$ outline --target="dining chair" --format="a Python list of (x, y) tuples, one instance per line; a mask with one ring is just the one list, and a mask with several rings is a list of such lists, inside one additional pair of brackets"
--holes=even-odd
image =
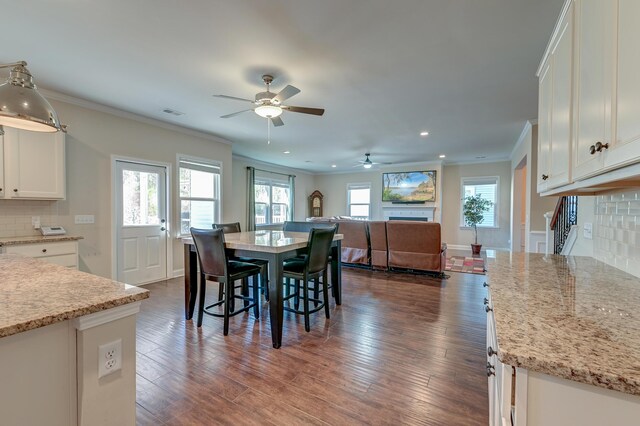
[[(225, 248), (224, 233), (222, 229), (202, 229), (190, 228), (191, 233), (197, 253), (200, 266), (199, 313), (198, 311), (197, 327), (201, 327), (204, 313), (212, 316), (224, 318), (224, 327), (223, 334), (227, 336), (229, 327), (229, 317), (234, 316), (242, 312), (249, 311), (252, 307), (255, 318), (259, 320), (259, 287), (256, 279), (259, 275), (261, 268), (254, 264), (227, 259)], [(205, 307), (205, 299), (207, 280), (217, 281), (224, 286), (224, 292), (223, 299)], [(244, 307), (236, 311), (232, 307), (232, 301), (238, 298), (244, 302)], [(236, 280), (242, 280), (242, 295), (235, 295), (235, 284)], [(253, 297), (248, 297), (248, 280), (250, 276), (253, 289)], [(222, 305), (223, 310), (222, 314), (215, 312), (211, 309)]]
[[(283, 231), (287, 232), (304, 232), (309, 233), (313, 228), (320, 229), (335, 229), (335, 233), (338, 233), (339, 223), (330, 223), (299, 221), (285, 221), (283, 225)], [(332, 289), (332, 294), (335, 298), (335, 289), (332, 282), (327, 289)], [(287, 279), (286, 288), (287, 292), (291, 290), (289, 279)], [(318, 300), (319, 294), (316, 292), (313, 297)], [(328, 261), (331, 262), (331, 254), (329, 252)], [(299, 253), (307, 253), (303, 248)], [(314, 306), (318, 306), (318, 302), (314, 302)]]
[[(283, 275), (287, 280), (285, 285), (293, 288), (294, 292), (285, 296), (283, 300), (294, 299), (294, 308), (285, 305), (285, 310), (299, 314), (304, 315), (305, 325), (305, 331), (310, 332), (310, 315), (324, 308), (326, 318), (330, 318), (328, 291), (327, 274), (329, 254), (336, 230), (335, 226), (331, 228), (312, 228), (309, 234), (308, 243), (308, 253), (299, 257), (285, 260), (283, 264)], [(322, 289), (323, 299), (319, 301), (319, 289), (320, 285)], [(315, 302), (314, 308), (310, 310), (309, 301)], [(299, 309), (300, 297), (303, 302), (303, 310)], [(313, 291), (314, 297), (309, 297), (309, 291)], [(313, 280), (313, 286), (310, 285), (310, 280)], [(293, 285), (288, 279), (293, 279)]]
[[(269, 301), (268, 276), (268, 261), (263, 259), (259, 259), (243, 257), (233, 257), (230, 259), (234, 260), (258, 265), (261, 269), (260, 276), (260, 281), (261, 291), (264, 295), (266, 301)], [(231, 222), (233, 223), (212, 224), (213, 229), (222, 229), (225, 234), (236, 233), (241, 233), (241, 226), (239, 222)], [(219, 300), (222, 300), (224, 287), (220, 284), (219, 289)]]

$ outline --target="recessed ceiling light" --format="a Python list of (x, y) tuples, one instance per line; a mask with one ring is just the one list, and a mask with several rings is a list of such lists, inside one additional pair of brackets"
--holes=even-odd
[(440, 157), (438, 158), (444, 158), (447, 156), (443, 154), (442, 154), (438, 156)]
[(427, 131), (422, 131), (421, 133), (420, 131), (420, 136), (428, 136), (429, 134), (429, 132)]
[(338, 166), (336, 164), (332, 164), (331, 166), (332, 168), (336, 168)]
[(287, 150), (287, 151), (282, 152), (285, 154), (290, 154), (290, 151)]

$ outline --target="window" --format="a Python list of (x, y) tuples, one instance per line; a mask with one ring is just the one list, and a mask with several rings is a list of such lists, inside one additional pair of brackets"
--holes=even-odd
[(347, 215), (355, 219), (362, 220), (368, 220), (370, 216), (370, 201), (371, 183), (360, 183), (358, 184), (347, 184), (347, 200), (348, 206)]
[(291, 204), (291, 190), (288, 181), (273, 179), (262, 177), (256, 177), (254, 188), (255, 190), (255, 223), (257, 226), (283, 223), (290, 219), (291, 213), (290, 202)]
[(220, 167), (218, 163), (195, 160), (182, 157), (178, 159), (179, 169), (180, 224), (180, 235), (188, 235), (190, 227), (203, 228), (211, 228), (213, 223), (219, 222), (221, 208), (220, 203)]
[(468, 196), (480, 195), (493, 203), (489, 210), (485, 213), (483, 222), (477, 225), (479, 227), (498, 227), (498, 219), (497, 215), (498, 209), (498, 191), (499, 177), (480, 177), (476, 178), (462, 178), (462, 194), (463, 194), (461, 203), (461, 226), (466, 227), (465, 221), (464, 220), (462, 204), (464, 204), (464, 199)]

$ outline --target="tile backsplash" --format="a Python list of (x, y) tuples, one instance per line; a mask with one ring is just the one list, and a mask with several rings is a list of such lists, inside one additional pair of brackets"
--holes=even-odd
[(39, 216), (42, 225), (49, 225), (59, 223), (58, 207), (58, 201), (22, 200), (0, 200), (0, 237), (27, 236), (40, 234), (39, 230), (34, 229), (32, 225), (32, 216)]
[(640, 190), (635, 190), (597, 196), (595, 201), (594, 224), (594, 257), (640, 278)]

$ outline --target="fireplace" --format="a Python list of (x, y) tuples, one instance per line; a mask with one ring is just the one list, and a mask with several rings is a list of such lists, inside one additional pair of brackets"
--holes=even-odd
[(383, 205), (383, 215), (385, 220), (405, 220), (428, 221), (434, 221), (435, 207), (419, 207), (413, 206), (409, 207), (391, 206), (387, 207)]
[(428, 222), (430, 218), (426, 217), (409, 217), (395, 216), (391, 216), (387, 219), (390, 220), (400, 220), (419, 221)]

